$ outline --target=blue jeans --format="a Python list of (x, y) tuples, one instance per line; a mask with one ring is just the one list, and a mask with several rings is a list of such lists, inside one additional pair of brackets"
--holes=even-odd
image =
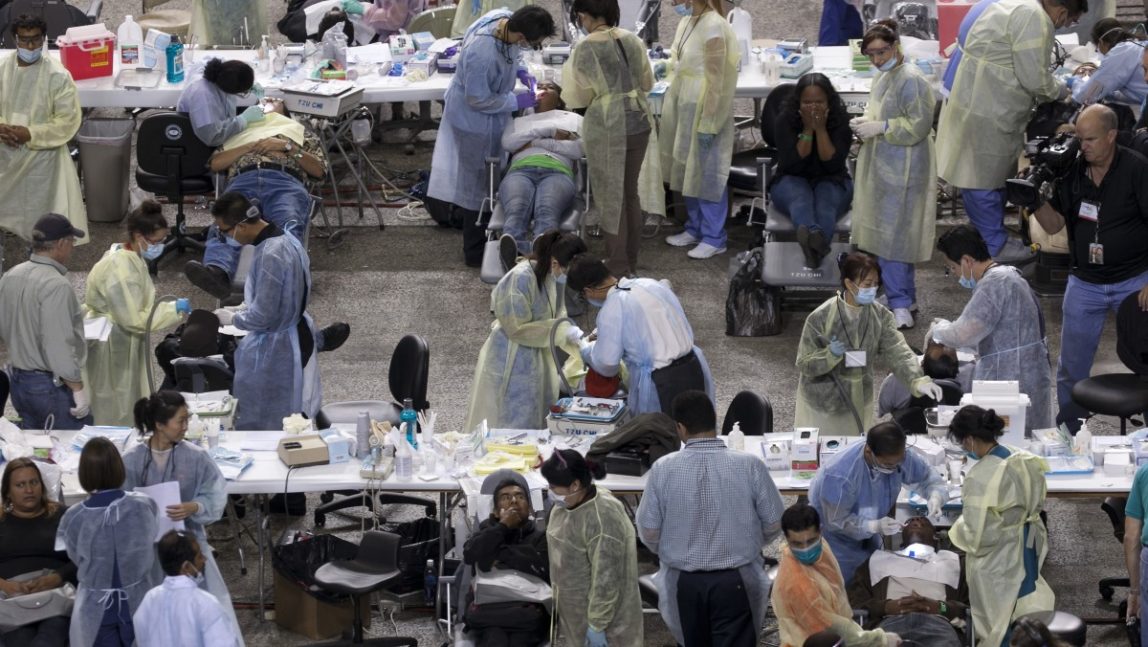
[(940, 616), (922, 613), (909, 613), (900, 615), (886, 616), (878, 626), (887, 632), (896, 633), (905, 641), (911, 641), (915, 645), (934, 647), (961, 647), (961, 640), (959, 635), (950, 623)]
[[(258, 200), (262, 217), (302, 241), (306, 231), (312, 208), (312, 199), (305, 186), (296, 178), (285, 172), (267, 169), (247, 171), (234, 177), (225, 189), (229, 192), (238, 192), (250, 200)], [(214, 224), (208, 229), (203, 264), (222, 268), (230, 278), (237, 267), (241, 248), (231, 246), (220, 240), (217, 229)]]
[[(518, 244), (519, 252), (525, 255), (531, 253), (533, 239), (549, 230), (558, 228), (561, 219), (569, 212), (576, 190), (572, 176), (557, 170), (537, 167), (527, 167), (510, 171), (503, 179), (499, 187), (499, 197), (505, 216), (504, 233), (512, 236)], [(532, 234), (528, 239), (526, 232), (533, 216)]]
[(885, 289), (890, 309), (899, 308), (909, 308), (916, 301), (915, 270), (914, 264), (895, 261), (882, 258), (877, 258), (881, 271), (881, 282)]
[(45, 429), (48, 416), (53, 416), (53, 429), (78, 430), (84, 426), (93, 424), (93, 418), (90, 414), (84, 418), (74, 418), (68, 410), (75, 406), (71, 389), (65, 385), (55, 385), (52, 374), (42, 371), (30, 371), (11, 367), (10, 372), (12, 404), (21, 418), (21, 429), (38, 430)]
[(1063, 300), (1063, 320), (1061, 344), (1057, 373), (1058, 423), (1065, 422), (1073, 432), (1079, 428), (1079, 419), (1089, 417), (1091, 413), (1071, 400), (1072, 385), (1089, 376), (1097, 347), (1108, 312), (1116, 311), (1127, 296), (1138, 291), (1148, 284), (1148, 271), (1138, 276), (1114, 284), (1093, 284), (1070, 275)]
[(820, 230), (827, 239), (834, 235), (837, 220), (850, 209), (853, 190), (853, 183), (851, 179), (846, 179), (842, 182), (827, 180), (820, 181), (814, 184), (804, 177), (785, 175), (776, 181), (770, 190), (772, 199), (778, 203), (778, 207), (790, 217), (795, 227), (806, 226), (811, 232)]
[(683, 196), (685, 203), (688, 217), (685, 230), (695, 238), (714, 247), (721, 249), (727, 247), (727, 240), (725, 225), (728, 213), (728, 189), (724, 189), (720, 200), (715, 202), (688, 196)]
[(997, 255), (1006, 242), (1008, 237), (1003, 224), (1005, 199), (1005, 189), (988, 190), (974, 189), (961, 189), (961, 195), (967, 215), (971, 223), (981, 235), (992, 255)]

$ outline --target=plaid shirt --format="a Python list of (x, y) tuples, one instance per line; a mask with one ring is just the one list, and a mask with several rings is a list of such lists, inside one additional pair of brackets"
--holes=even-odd
[(637, 523), (642, 540), (667, 566), (685, 571), (707, 571), (732, 569), (760, 559), (761, 549), (780, 533), (780, 520), (784, 507), (779, 493), (763, 461), (753, 455), (728, 449), (720, 438), (689, 439), (683, 449), (659, 459), (648, 473), (647, 485), (637, 513)]

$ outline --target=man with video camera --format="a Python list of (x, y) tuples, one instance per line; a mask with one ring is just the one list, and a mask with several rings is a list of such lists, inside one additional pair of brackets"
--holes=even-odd
[(1021, 205), (1033, 209), (1036, 220), (1045, 231), (1055, 234), (1067, 225), (1071, 265), (1071, 271), (1063, 301), (1064, 318), (1057, 376), (1058, 423), (1064, 422), (1073, 433), (1079, 428), (1079, 419), (1088, 417), (1091, 413), (1071, 400), (1071, 389), (1076, 382), (1088, 377), (1107, 313), (1116, 310), (1128, 295), (1138, 292), (1141, 309), (1148, 310), (1148, 160), (1138, 152), (1117, 144), (1118, 122), (1116, 113), (1106, 106), (1097, 104), (1085, 108), (1078, 117), (1075, 128), (1081, 152), (1058, 179), (1048, 203)]

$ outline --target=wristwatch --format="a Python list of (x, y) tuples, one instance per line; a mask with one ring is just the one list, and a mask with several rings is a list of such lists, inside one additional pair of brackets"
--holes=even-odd
[(290, 154), (293, 148), (293, 146), (292, 142), (288, 141), (289, 142), (285, 142), (285, 147), (284, 152), (288, 154)]

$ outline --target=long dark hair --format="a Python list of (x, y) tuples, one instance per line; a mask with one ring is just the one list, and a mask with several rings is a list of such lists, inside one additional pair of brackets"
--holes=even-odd
[[(141, 485), (146, 484), (146, 474), (152, 458), (150, 445), (147, 441), (148, 437), (153, 434), (158, 424), (165, 424), (178, 414), (179, 410), (187, 406), (186, 400), (180, 392), (172, 390), (161, 390), (149, 396), (142, 398), (135, 403), (133, 412), (136, 427), (144, 439), (145, 460), (138, 478)], [(175, 447), (173, 446), (171, 455), (168, 462), (172, 467), (174, 474)]]
[(534, 271), (539, 289), (541, 288), (546, 277), (550, 271), (551, 260), (556, 260), (561, 267), (568, 267), (572, 259), (577, 255), (587, 251), (587, 245), (580, 237), (573, 233), (561, 232), (557, 230), (549, 230), (538, 237), (535, 241), (533, 247), (533, 257), (535, 261)]
[(3, 504), (0, 508), (0, 519), (3, 519), (10, 503), (10, 496), (12, 476), (16, 470), (28, 468), (34, 469), (41, 484), (41, 505), (46, 515), (51, 516), (59, 508), (59, 504), (52, 500), (48, 495), (47, 487), (44, 481), (43, 474), (36, 462), (26, 456), (10, 460), (5, 467), (0, 485), (0, 500)]
[(789, 117), (791, 127), (796, 131), (801, 131), (803, 126), (800, 114), (801, 95), (805, 89), (811, 86), (817, 86), (824, 91), (828, 99), (829, 109), (826, 124), (827, 131), (832, 131), (848, 123), (849, 117), (845, 104), (827, 76), (817, 72), (811, 72), (800, 76), (783, 109)]

